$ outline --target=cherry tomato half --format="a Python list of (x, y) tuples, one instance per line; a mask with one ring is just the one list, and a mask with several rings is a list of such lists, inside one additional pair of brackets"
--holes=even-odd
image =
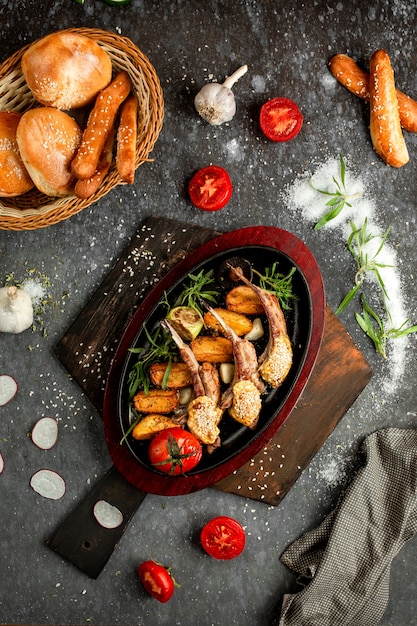
[(172, 475), (176, 475), (184, 473), (195, 467), (201, 459), (202, 455), (202, 446), (198, 439), (190, 432), (179, 427), (175, 427), (165, 429), (158, 433), (151, 441), (149, 448), (149, 458), (152, 465), (157, 469), (165, 473)]
[(220, 166), (210, 165), (196, 172), (190, 181), (188, 189), (191, 201), (198, 208), (208, 211), (216, 211), (221, 209), (227, 204), (231, 197), (233, 189), (231, 180), (227, 171)]
[(137, 570), (138, 575), (146, 591), (155, 599), (163, 603), (168, 601), (173, 596), (175, 583), (168, 569), (153, 560), (149, 560), (142, 563)]
[(204, 550), (211, 556), (217, 559), (228, 560), (235, 558), (243, 551), (246, 541), (246, 537), (244, 529), (238, 521), (232, 518), (225, 516), (220, 516), (212, 519), (204, 526), (201, 532), (200, 539)]
[(267, 101), (261, 108), (260, 115), (260, 126), (262, 131), (267, 138), (276, 142), (285, 142), (291, 140), (300, 132), (303, 122), (303, 117), (296, 103), (287, 98), (281, 97)]

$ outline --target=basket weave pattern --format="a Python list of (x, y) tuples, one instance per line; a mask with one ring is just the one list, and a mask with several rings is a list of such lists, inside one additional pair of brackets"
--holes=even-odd
[[(164, 104), (161, 86), (155, 70), (146, 56), (128, 39), (107, 31), (85, 28), (67, 29), (86, 36), (97, 41), (111, 58), (114, 74), (124, 69), (131, 77), (132, 86), (139, 103), (136, 161), (136, 168), (147, 161), (161, 130), (164, 116)], [(0, 198), (0, 230), (29, 230), (45, 227), (66, 219), (97, 201), (117, 185), (125, 184), (119, 176), (114, 161), (102, 184), (95, 194), (87, 199), (82, 200), (73, 195), (57, 198), (50, 197), (35, 189), (16, 197)], [(27, 85), (21, 70), (21, 58), (32, 43), (13, 53), (0, 67), (0, 110), (22, 112), (39, 105), (34, 99)]]

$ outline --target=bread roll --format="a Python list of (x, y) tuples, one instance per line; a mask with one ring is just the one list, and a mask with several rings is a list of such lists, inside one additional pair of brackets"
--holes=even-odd
[(11, 197), (23, 194), (35, 186), (27, 171), (20, 154), (16, 138), (16, 131), (22, 115), (16, 112), (0, 111), (0, 197)]
[(78, 148), (81, 138), (81, 130), (77, 123), (66, 113), (52, 107), (39, 107), (28, 111), (23, 114), (17, 129), (17, 141), (23, 161), (33, 181), (38, 189), (49, 196), (64, 196), (73, 192), (74, 184), (74, 178), (71, 172), (71, 163)]
[(82, 107), (91, 103), (101, 89), (108, 85), (112, 76), (112, 67), (109, 55), (93, 39), (77, 33), (62, 31), (48, 35), (37, 41), (26, 51), (21, 60), (22, 72), (31, 91), (36, 100), (46, 106), (51, 106), (64, 110), (68, 110)]

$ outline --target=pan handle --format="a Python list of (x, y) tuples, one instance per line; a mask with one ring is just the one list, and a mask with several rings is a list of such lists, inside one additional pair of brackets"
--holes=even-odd
[[(113, 465), (50, 537), (46, 541), (46, 545), (90, 577), (96, 579), (104, 568), (135, 513), (147, 494), (131, 485)], [(101, 526), (96, 520), (93, 513), (93, 506), (99, 500), (105, 500), (120, 510), (123, 516), (123, 523), (115, 529), (107, 529)]]

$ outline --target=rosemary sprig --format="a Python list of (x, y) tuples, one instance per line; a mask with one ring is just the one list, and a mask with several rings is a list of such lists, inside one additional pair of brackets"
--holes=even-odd
[(253, 269), (253, 271), (259, 278), (260, 287), (273, 292), (280, 302), (283, 309), (290, 310), (289, 300), (293, 300), (298, 298), (293, 292), (292, 277), (296, 270), (293, 266), (286, 276), (278, 271), (278, 262), (274, 262), (271, 267), (265, 268), (263, 276), (258, 270)]
[(138, 389), (141, 388), (147, 393), (150, 387), (149, 366), (160, 360), (168, 362), (162, 385), (164, 387), (170, 371), (171, 365), (177, 354), (177, 349), (170, 335), (164, 332), (162, 327), (158, 327), (153, 335), (149, 333), (145, 326), (143, 328), (149, 343), (149, 347), (130, 348), (130, 352), (143, 355), (134, 365), (129, 373), (128, 380), (129, 398), (133, 397)]
[(318, 230), (337, 217), (345, 206), (351, 207), (352, 205), (350, 201), (362, 195), (362, 193), (348, 194), (345, 185), (346, 165), (341, 154), (339, 158), (340, 166), (340, 181), (333, 176), (333, 181), (335, 184), (335, 189), (331, 191), (316, 188), (313, 184), (311, 178), (309, 182), (312, 188), (316, 191), (322, 194), (330, 197), (325, 206), (331, 209), (323, 215), (314, 226), (315, 230)]
[(197, 274), (189, 274), (188, 277), (190, 281), (189, 285), (185, 287), (174, 303), (173, 307), (180, 306), (188, 306), (196, 310), (202, 315), (204, 314), (200, 304), (200, 300), (205, 300), (210, 302), (216, 304), (219, 293), (214, 287), (213, 270), (206, 271), (202, 270)]
[[(387, 358), (386, 349), (386, 344), (388, 339), (393, 339), (403, 337), (409, 334), (417, 332), (417, 325), (411, 326), (406, 326), (409, 322), (409, 318), (400, 326), (396, 328), (392, 327), (386, 328), (384, 322), (381, 318), (369, 305), (362, 293), (362, 315), (355, 313), (356, 320), (361, 328), (372, 341), (376, 350), (383, 358)], [(387, 310), (388, 318), (392, 319)]]
[(143, 415), (138, 413), (133, 407), (129, 407), (130, 415), (130, 423), (129, 427), (125, 433), (118, 444), (122, 445), (127, 438), (131, 433), (137, 424), (143, 419)]
[[(347, 241), (347, 246), (353, 257), (356, 263), (357, 267), (354, 280), (355, 284), (353, 288), (348, 292), (339, 305), (336, 311), (336, 315), (342, 312), (353, 299), (361, 287), (365, 279), (366, 273), (372, 273), (376, 278), (386, 298), (389, 299), (387, 290), (380, 272), (382, 268), (393, 267), (377, 260), (383, 248), (391, 229), (390, 225), (383, 235), (374, 235), (368, 231), (368, 225), (366, 217), (361, 227), (357, 227), (353, 221), (350, 222), (351, 232)], [(372, 241), (379, 237), (380, 242), (375, 252), (371, 255), (368, 254), (367, 249)]]

